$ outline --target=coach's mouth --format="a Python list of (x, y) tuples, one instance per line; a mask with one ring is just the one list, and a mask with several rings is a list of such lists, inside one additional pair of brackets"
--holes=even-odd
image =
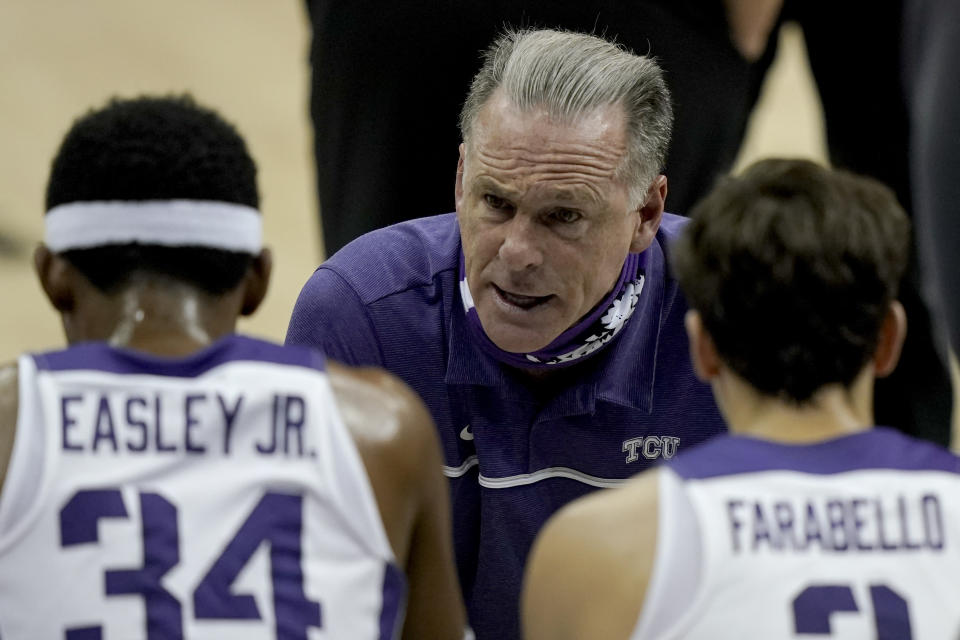
[(498, 303), (510, 310), (516, 309), (527, 311), (548, 303), (551, 299), (556, 298), (554, 294), (543, 296), (533, 296), (507, 291), (494, 284), (492, 284)]

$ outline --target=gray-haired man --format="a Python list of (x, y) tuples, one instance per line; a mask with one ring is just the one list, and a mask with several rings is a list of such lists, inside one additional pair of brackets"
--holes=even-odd
[[(321, 266), (305, 285), (291, 319), (287, 341), (322, 346), (330, 356), (350, 363), (383, 366), (406, 381), (423, 397), (438, 425), (451, 485), (455, 543), (461, 581), (477, 638), (518, 638), (518, 598), (523, 568), (532, 540), (549, 515), (574, 498), (600, 487), (607, 487), (723, 429), (708, 387), (694, 379), (682, 324), (686, 306), (665, 263), (670, 241), (684, 223), (663, 211), (668, 182), (660, 173), (672, 119), (668, 92), (657, 64), (593, 36), (549, 31), (508, 32), (490, 47), (460, 117), (464, 136), (456, 179), (457, 212), (401, 224), (360, 237)], [(410, 184), (410, 197), (416, 200), (417, 184)]]

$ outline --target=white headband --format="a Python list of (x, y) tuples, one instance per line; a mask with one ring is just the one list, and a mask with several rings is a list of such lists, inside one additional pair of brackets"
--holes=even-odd
[(130, 243), (169, 246), (195, 246), (256, 254), (262, 250), (262, 220), (258, 210), (247, 206), (219, 201), (180, 200), (157, 200), (153, 201), (96, 201), (74, 202), (53, 207), (45, 216), (45, 245), (54, 252)]

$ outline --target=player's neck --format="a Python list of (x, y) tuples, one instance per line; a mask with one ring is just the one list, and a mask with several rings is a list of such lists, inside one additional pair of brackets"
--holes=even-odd
[(848, 389), (835, 384), (822, 388), (807, 402), (800, 405), (774, 397), (760, 394), (741, 380), (726, 383), (725, 396), (721, 401), (731, 432), (775, 441), (791, 443), (806, 443), (829, 439), (869, 429), (873, 426), (872, 398), (873, 378), (869, 371), (865, 370)]
[(203, 348), (225, 335), (234, 331), (239, 305), (230, 294), (223, 296), (212, 296), (187, 285), (165, 281), (145, 280), (133, 284), (115, 296), (105, 296), (90, 302), (64, 322), (70, 343), (85, 340), (104, 340), (113, 345), (165, 356), (183, 356)]

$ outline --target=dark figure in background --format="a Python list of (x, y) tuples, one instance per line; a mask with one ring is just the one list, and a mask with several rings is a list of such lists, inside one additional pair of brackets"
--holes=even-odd
[[(453, 210), (453, 182), (451, 171), (460, 139), (457, 118), (482, 51), (505, 25), (556, 27), (599, 34), (658, 60), (674, 97), (675, 131), (682, 132), (669, 149), (665, 173), (670, 176), (670, 208), (683, 214), (734, 161), (761, 78), (761, 70), (745, 60), (729, 38), (724, 3), (695, 0), (651, 0), (627, 3), (608, 0), (589, 2), (524, 1), (383, 3), (372, 0), (307, 0), (313, 29), (311, 113), (316, 134), (316, 155), (324, 241), (328, 257), (362, 233), (427, 213)], [(776, 16), (774, 11), (762, 31), (765, 35)]]
[[(913, 188), (913, 205), (921, 257), (932, 283), (931, 291), (945, 322), (951, 348), (955, 354), (960, 347), (960, 265), (957, 261), (960, 232), (960, 107), (960, 4), (952, 0), (907, 0), (904, 5), (903, 72), (910, 118), (910, 149), (909, 158)], [(960, 434), (955, 434), (954, 447), (960, 445)]]
[[(449, 173), (460, 138), (456, 119), (480, 53), (502, 24), (552, 26), (599, 33), (658, 59), (673, 97), (675, 127), (663, 173), (671, 177), (668, 209), (683, 215), (733, 164), (764, 75), (775, 52), (778, 0), (650, 0), (628, 3), (611, 0), (577, 3), (546, 0), (430, 3), (382, 3), (370, 1), (307, 0), (314, 35), (311, 58), (314, 74), (311, 100), (324, 240), (328, 256), (364, 232), (427, 213), (453, 209), (453, 181)], [(898, 81), (901, 1), (871, 4), (868, 27), (861, 6), (824, 0), (785, 0), (779, 19), (800, 22), (807, 40), (810, 62), (823, 102), (831, 164), (877, 178), (891, 187), (908, 210), (911, 199), (907, 160), (907, 110)], [(894, 426), (910, 434), (946, 443), (950, 412), (950, 387), (946, 369), (931, 337), (929, 314), (920, 296), (919, 271), (914, 258), (909, 267), (900, 295), (911, 327), (898, 370), (879, 384), (876, 410), (878, 423)]]
[[(902, 0), (872, 3), (867, 11), (861, 4), (820, 0), (786, 0), (780, 19), (797, 21), (803, 29), (810, 65), (822, 100), (830, 162), (835, 166), (876, 178), (890, 187), (910, 215), (914, 184), (907, 165), (911, 138), (905, 93), (899, 72), (901, 65)], [(900, 300), (906, 311), (909, 327), (899, 366), (890, 377), (878, 380), (874, 406), (878, 424), (894, 426), (907, 433), (944, 444), (948, 442), (951, 405), (950, 381), (944, 361), (933, 340), (930, 314), (922, 297), (917, 240), (930, 230), (941, 233), (925, 221), (918, 221), (910, 259), (901, 289)]]

